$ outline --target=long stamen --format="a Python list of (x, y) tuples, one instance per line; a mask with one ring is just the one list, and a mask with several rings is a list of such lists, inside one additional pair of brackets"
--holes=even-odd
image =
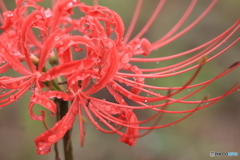
[(136, 7), (133, 17), (131, 21), (131, 23), (128, 29), (124, 38), (124, 43), (128, 42), (128, 41), (135, 26), (141, 10), (142, 5), (144, 0), (139, 0)]
[(167, 0), (160, 0), (160, 1), (152, 16), (151, 17), (144, 27), (142, 29), (133, 39), (136, 39), (142, 37), (143, 34), (147, 31), (154, 21), (163, 7), (166, 1)]
[(187, 27), (185, 29), (178, 33), (176, 35), (161, 43), (160, 42), (159, 40), (153, 43), (152, 51), (153, 50), (155, 50), (168, 44), (177, 39), (183, 35), (190, 30), (204, 18), (207, 14), (214, 6), (217, 2), (219, 0), (213, 0), (212, 2), (202, 14), (193, 22)]

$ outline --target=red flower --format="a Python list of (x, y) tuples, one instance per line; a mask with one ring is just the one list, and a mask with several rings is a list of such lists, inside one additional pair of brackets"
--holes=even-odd
[[(217, 37), (202, 45), (187, 51), (166, 57), (152, 58), (146, 58), (150, 53), (174, 41), (190, 30), (210, 11), (217, 1), (213, 1), (199, 17), (182, 31), (177, 32), (190, 15), (197, 1), (193, 0), (180, 20), (167, 34), (155, 42), (151, 42), (142, 36), (149, 28), (164, 5), (165, 0), (160, 1), (153, 14), (139, 34), (129, 41), (130, 36), (136, 23), (143, 1), (139, 0), (130, 26), (124, 37), (124, 25), (120, 16), (115, 12), (106, 7), (99, 6), (95, 0), (95, 6), (88, 6), (76, 0), (62, 0), (55, 3), (52, 10), (44, 9), (36, 4), (34, 0), (28, 2), (23, 5), (23, 1), (19, 0), (16, 8), (13, 12), (5, 11), (5, 22), (2, 28), (5, 32), (1, 35), (7, 43), (1, 41), (1, 57), (6, 63), (1, 68), (2, 73), (11, 68), (25, 76), (19, 78), (1, 77), (0, 82), (2, 88), (13, 89), (2, 96), (11, 96), (1, 103), (6, 102), (13, 96), (19, 98), (34, 83), (35, 90), (30, 107), (31, 115), (33, 119), (43, 120), (43, 115), (37, 116), (32, 113), (32, 108), (35, 103), (41, 104), (52, 112), (56, 112), (56, 105), (49, 99), (55, 97), (72, 102), (67, 114), (50, 129), (41, 134), (35, 140), (39, 154), (47, 154), (50, 150), (50, 146), (63, 137), (67, 131), (71, 128), (77, 115), (79, 119), (81, 144), (83, 146), (85, 133), (84, 129), (85, 119), (83, 115), (83, 110), (92, 123), (98, 129), (106, 133), (116, 133), (121, 136), (120, 141), (133, 146), (138, 138), (145, 135), (154, 129), (170, 126), (187, 118), (196, 111), (207, 107), (211, 105), (240, 88), (238, 83), (220, 96), (212, 98), (206, 96), (196, 101), (186, 100), (201, 91), (213, 82), (239, 67), (240, 63), (235, 63), (213, 78), (204, 82), (192, 84), (198, 75), (203, 65), (219, 56), (239, 41), (239, 38), (224, 49), (212, 56), (210, 55), (232, 36), (239, 28), (239, 21)], [(158, 79), (160, 83), (162, 78), (175, 76), (195, 69), (194, 73), (182, 87), (161, 87), (149, 84), (145, 79)], [(173, 59), (193, 53), (197, 52), (194, 56), (175, 64), (164, 67), (151, 68), (151, 63)], [(157, 125), (164, 113), (188, 113), (184, 116), (173, 122), (162, 125)], [(190, 104), (196, 104), (196, 108), (182, 111), (165, 109), (168, 105), (177, 103)], [(114, 100), (110, 101), (94, 98), (94, 94), (106, 88)], [(141, 110), (148, 111), (156, 111), (153, 115), (140, 121), (136, 113)], [(72, 19), (74, 6), (86, 15), (78, 19)], [(39, 29), (41, 41), (37, 39), (31, 29), (35, 27)], [(23, 14), (30, 5), (37, 9), (28, 15)], [(135, 63), (148, 62), (148, 66), (145, 70)], [(179, 93), (185, 90), (196, 89), (183, 97)], [(77, 31), (80, 35), (71, 35), (71, 31)], [(163, 90), (168, 92), (165, 96), (159, 92)], [(32, 53), (28, 50), (33, 46), (36, 47)], [(12, 35), (18, 36), (17, 43), (13, 43), (16, 38)], [(23, 65), (22, 61), (26, 62), (29, 68)], [(86, 55), (76, 60), (78, 55)], [(20, 85), (15, 83), (22, 79)], [(141, 134), (140, 130), (147, 130)], [(12, 94), (15, 90), (18, 93)], [(48, 61), (51, 67), (47, 65)], [(180, 98), (174, 98), (180, 95)]]
[[(46, 25), (46, 18), (41, 11), (43, 9), (34, 3), (30, 2), (23, 6), (21, 6), (22, 1), (17, 1), (17, 8), (13, 11), (7, 11), (3, 13), (5, 19), (5, 23), (1, 27), (4, 31), (1, 35), (0, 45), (1, 51), (0, 56), (3, 64), (0, 68), (0, 72), (3, 73), (7, 72), (10, 68), (22, 75), (22, 77), (6, 77), (4, 76), (0, 78), (0, 86), (3, 91), (1, 98), (6, 98), (1, 100), (0, 99), (1, 107), (3, 107), (17, 100), (29, 89), (33, 91), (33, 93), (29, 107), (30, 114), (32, 119), (43, 120), (44, 117), (41, 115), (35, 115), (32, 111), (34, 104), (39, 104), (43, 106), (49, 110), (54, 114), (56, 113), (56, 104), (47, 98), (50, 98), (45, 95), (51, 95), (53, 98), (52, 92), (54, 91), (43, 92), (43, 88), (52, 89), (45, 84), (46, 82), (39, 81), (39, 77), (41, 77), (44, 67), (46, 63), (46, 59), (49, 57), (50, 51), (53, 46), (53, 38), (62, 32), (58, 30), (56, 31), (46, 38), (42, 38), (42, 42), (39, 42), (35, 36), (32, 30), (34, 28), (38, 28), (43, 35), (47, 36), (48, 29)], [(37, 10), (25, 17), (23, 15), (26, 11), (27, 7), (31, 7), (32, 6)], [(67, 94), (63, 94), (61, 98), (65, 97), (64, 99), (68, 100)], [(53, 93), (59, 92), (58, 90)]]

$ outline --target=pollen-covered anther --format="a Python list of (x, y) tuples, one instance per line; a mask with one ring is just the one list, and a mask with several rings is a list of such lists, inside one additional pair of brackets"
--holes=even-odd
[(206, 63), (208, 58), (206, 57), (208, 56), (204, 56), (200, 58), (199, 63), (201, 65), (205, 64)]

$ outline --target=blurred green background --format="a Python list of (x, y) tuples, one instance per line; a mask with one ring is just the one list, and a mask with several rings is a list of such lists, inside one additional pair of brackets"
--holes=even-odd
[[(190, 117), (182, 122), (173, 126), (153, 131), (148, 135), (138, 140), (135, 146), (130, 147), (118, 141), (119, 136), (105, 134), (99, 131), (88, 121), (87, 125), (85, 145), (82, 149), (80, 146), (79, 135), (78, 122), (76, 121), (73, 131), (73, 138), (74, 155), (75, 159), (88, 160), (104, 160), (106, 159), (115, 160), (183, 160), (234, 159), (239, 159), (240, 155), (237, 157), (215, 157), (213, 158), (209, 156), (210, 151), (223, 152), (240, 152), (240, 90), (222, 100), (214, 105), (195, 113)], [(31, 120), (28, 113), (28, 106), (30, 92), (18, 101), (0, 110), (0, 160), (54, 160), (54, 151), (45, 156), (36, 155), (36, 149), (33, 139), (45, 130), (41, 122)], [(168, 46), (164, 47), (153, 53), (155, 57), (171, 55), (193, 48), (208, 41), (221, 33), (229, 27), (239, 19), (240, 11), (240, 1), (236, 0), (226, 1), (220, 0), (208, 15), (195, 27), (189, 32), (178, 40)], [(153, 42), (160, 38), (175, 24), (184, 12), (191, 1), (167, 0), (165, 6), (153, 25), (144, 36)], [(238, 43), (225, 53), (205, 66), (201, 72), (197, 80), (199, 82), (209, 79), (216, 75), (240, 58), (240, 45)], [(122, 18), (127, 29), (132, 17), (137, 0), (100, 0), (100, 5), (109, 7), (117, 12)], [(220, 95), (234, 84), (240, 80), (240, 69), (236, 70), (207, 88), (203, 93), (209, 93), (212, 97)], [(159, 0), (145, 0), (140, 18), (135, 28), (133, 35), (137, 33), (144, 25), (158, 4)], [(191, 74), (187, 74), (176, 77), (173, 77), (156, 82), (161, 86), (181, 86), (188, 79)], [(201, 0), (197, 4), (194, 11), (182, 29), (189, 24), (210, 4), (210, 0)], [(14, 9), (14, 0), (3, 0), (9, 9)], [(230, 40), (226, 42), (226, 46), (239, 37), (240, 31), (238, 31)], [(170, 60), (169, 62), (160, 62), (158, 67), (176, 63)], [(41, 4), (50, 7), (51, 0), (46, 0)], [(169, 120), (174, 119), (174, 115), (165, 115)], [(88, 5), (93, 3), (89, 0), (84, 0)], [(204, 94), (196, 98), (201, 100)], [(62, 158), (61, 145), (61, 141), (59, 147)], [(188, 57), (183, 57), (180, 61)]]

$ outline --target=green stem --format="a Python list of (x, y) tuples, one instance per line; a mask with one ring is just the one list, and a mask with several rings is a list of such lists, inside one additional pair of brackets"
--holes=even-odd
[[(63, 138), (63, 144), (64, 154), (65, 160), (73, 160), (73, 153), (72, 155), (73, 150), (71, 142), (71, 130), (69, 130), (69, 132), (68, 130)], [(68, 102), (66, 101), (61, 100), (63, 99), (59, 99), (55, 98), (54, 101), (57, 104), (58, 108), (58, 115), (57, 117), (58, 121), (60, 120), (67, 114), (68, 110)]]

